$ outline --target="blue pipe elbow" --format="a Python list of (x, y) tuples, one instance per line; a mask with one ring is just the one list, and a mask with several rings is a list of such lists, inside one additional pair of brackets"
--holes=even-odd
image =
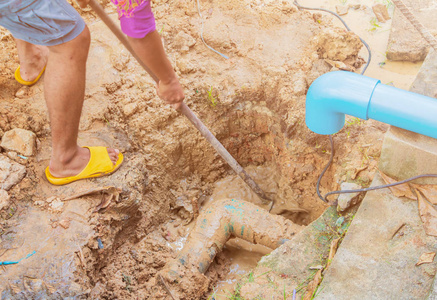
[(435, 138), (437, 138), (437, 99), (410, 92), (382, 84), (376, 79), (345, 71), (335, 71), (323, 75), (314, 81), (308, 91), (306, 99), (306, 124), (313, 132), (326, 135), (335, 133), (343, 128), (345, 120), (345, 114), (351, 115), (366, 120), (370, 118), (392, 125)]

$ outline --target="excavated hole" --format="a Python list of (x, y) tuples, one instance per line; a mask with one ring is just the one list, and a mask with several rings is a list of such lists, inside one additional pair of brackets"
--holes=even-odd
[[(169, 142), (162, 144), (162, 151), (155, 154), (155, 158), (148, 157), (149, 181), (143, 204), (150, 202), (153, 208), (139, 208), (144, 216), (135, 218), (126, 231), (124, 227), (115, 238), (112, 258), (98, 257), (92, 271), (88, 273), (95, 295), (124, 297), (132, 294), (148, 296), (153, 295), (158, 299), (167, 295), (155, 275), (183, 246), (199, 210), (208, 202), (224, 198), (235, 198), (259, 204), (260, 200), (215, 152), (212, 148), (185, 119), (176, 118), (171, 125), (184, 130), (176, 130), (168, 134), (168, 128), (163, 128), (159, 135), (164, 138), (169, 137)], [(295, 137), (302, 136), (302, 131), (306, 131), (301, 116), (295, 114), (295, 122), (286, 127), (283, 117), (292, 114), (275, 102), (273, 97), (267, 99), (262, 91), (241, 93), (235, 105), (212, 108), (203, 102), (197, 109), (200, 117), (232, 155), (275, 202), (272, 213), (281, 215), (301, 225), (307, 225), (321, 214), (326, 207), (316, 196), (315, 185), (327, 155), (323, 150), (328, 146), (324, 138), (306, 132), (307, 140), (302, 141)], [(253, 268), (262, 256), (269, 253), (271, 249), (252, 245), (240, 240), (234, 239), (227, 243), (223, 252), (218, 254), (206, 274), (210, 288), (230, 288), (235, 281)], [(328, 173), (325, 180), (332, 181), (332, 173)], [(101, 283), (105, 283), (107, 290), (103, 291)], [(311, 145), (323, 145), (322, 150)], [(242, 99), (258, 99), (252, 102)], [(137, 232), (145, 230), (146, 235)], [(144, 141), (145, 149), (149, 141)], [(152, 215), (145, 210), (153, 211)]]

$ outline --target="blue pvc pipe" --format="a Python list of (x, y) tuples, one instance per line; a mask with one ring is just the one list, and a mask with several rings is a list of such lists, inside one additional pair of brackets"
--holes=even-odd
[(365, 119), (373, 119), (408, 130), (435, 138), (437, 138), (437, 99), (410, 92), (390, 86), (382, 84), (379, 80), (350, 72), (340, 71), (335, 71), (323, 75), (314, 81), (308, 91), (306, 99), (306, 123), (309, 129), (318, 134), (334, 134), (343, 128), (346, 114)]

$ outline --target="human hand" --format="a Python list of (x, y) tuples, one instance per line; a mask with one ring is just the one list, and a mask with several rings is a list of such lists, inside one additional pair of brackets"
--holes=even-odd
[(77, 3), (81, 8), (85, 8), (87, 7), (89, 2), (91, 1), (89, 0), (75, 0)]
[(175, 77), (168, 82), (165, 82), (161, 80), (160, 80), (156, 87), (158, 96), (168, 104), (171, 104), (173, 108), (178, 109), (179, 109), (180, 106), (185, 97), (184, 92), (181, 86), (177, 77)]

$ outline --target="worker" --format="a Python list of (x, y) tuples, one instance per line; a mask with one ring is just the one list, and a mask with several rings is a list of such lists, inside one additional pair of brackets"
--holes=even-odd
[[(36, 0), (2, 0), (0, 4), (0, 25), (10, 31), (15, 39), (20, 63), (15, 73), (16, 80), (25, 86), (37, 83), (44, 71), (44, 95), (48, 109), (51, 129), (52, 147), (50, 162), (45, 171), (46, 177), (52, 184), (63, 185), (77, 180), (102, 176), (114, 173), (123, 163), (123, 155), (119, 150), (105, 147), (82, 147), (77, 144), (80, 117), (84, 101), (86, 65), (90, 43), (90, 31), (77, 11), (65, 0), (40, 1)], [(178, 108), (184, 99), (184, 92), (165, 52), (159, 35), (156, 30), (154, 17), (150, 7), (150, 0), (112, 0), (117, 7), (122, 30), (127, 35), (130, 44), (138, 56), (159, 79), (156, 89), (158, 96), (173, 107)], [(90, 0), (76, 0), (81, 7), (86, 7)]]

